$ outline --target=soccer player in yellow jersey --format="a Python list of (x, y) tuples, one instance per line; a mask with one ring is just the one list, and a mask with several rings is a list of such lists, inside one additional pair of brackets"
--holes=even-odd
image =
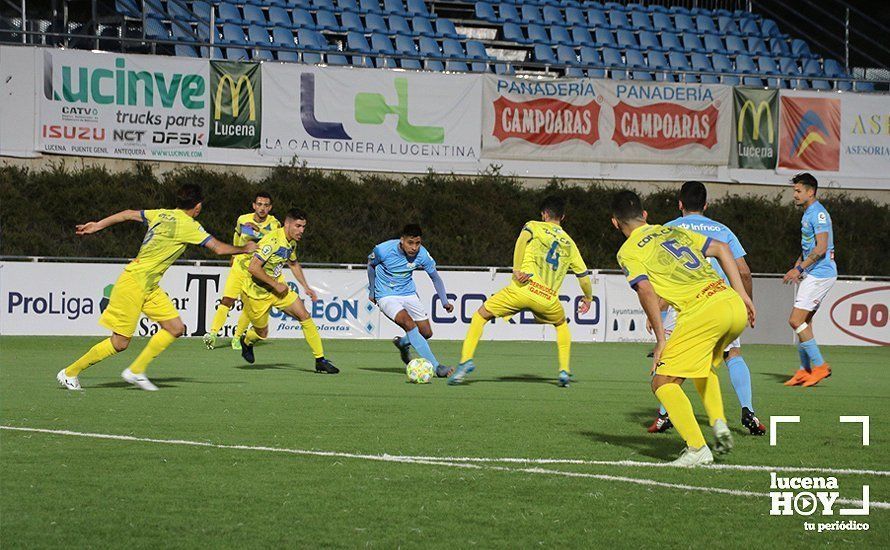
[(299, 296), (287, 286), (282, 272), (284, 265), (288, 267), (301, 287), (312, 301), (317, 301), (317, 295), (307, 282), (296, 256), (296, 247), (306, 228), (307, 216), (301, 209), (291, 209), (287, 213), (283, 227), (269, 233), (260, 240), (247, 268), (250, 278), (244, 287), (244, 310), (252, 327), (240, 338), (242, 357), (249, 363), (254, 363), (255, 359), (253, 348), (256, 342), (268, 336), (269, 311), (274, 307), (300, 321), (303, 335), (315, 358), (315, 371), (321, 373), (336, 375), (339, 371), (332, 362), (325, 358), (322, 341), (317, 328)]
[(584, 297), (578, 310), (582, 314), (589, 310), (592, 299), (592, 288), (585, 264), (574, 242), (561, 226), (565, 216), (565, 200), (558, 197), (547, 197), (541, 205), (541, 221), (529, 221), (523, 228), (515, 244), (513, 259), (513, 275), (511, 284), (490, 297), (474, 315), (463, 344), (460, 363), (448, 380), (451, 385), (460, 384), (475, 368), (473, 361), (474, 354), (486, 323), (495, 317), (509, 318), (524, 309), (531, 310), (538, 322), (554, 325), (556, 332), (559, 370), (558, 377), (560, 387), (567, 387), (571, 379), (570, 360), (571, 335), (566, 322), (565, 312), (557, 294), (568, 271), (577, 276)]
[(158, 323), (160, 328), (133, 362), (122, 374), (124, 380), (144, 390), (153, 391), (158, 389), (145, 375), (146, 366), (183, 333), (185, 328), (174, 305), (167, 294), (158, 285), (166, 270), (183, 252), (188, 244), (201, 245), (220, 255), (251, 253), (257, 248), (254, 242), (240, 248), (219, 241), (209, 235), (195, 219), (201, 213), (203, 197), (200, 187), (186, 183), (177, 192), (177, 209), (137, 210), (125, 210), (96, 222), (92, 221), (75, 227), (77, 235), (88, 235), (124, 221), (136, 221), (146, 224), (148, 229), (136, 258), (127, 266), (114, 285), (108, 304), (100, 319), (100, 324), (112, 331), (112, 336), (93, 346), (87, 353), (58, 373), (57, 379), (62, 387), (71, 390), (81, 390), (78, 375), (88, 367), (126, 349), (129, 345), (141, 314)]
[[(612, 222), (627, 238), (616, 256), (631, 286), (636, 292), (657, 339), (653, 354), (652, 387), (687, 446), (674, 465), (689, 467), (713, 462), (713, 456), (695, 419), (691, 404), (681, 388), (685, 378), (692, 378), (703, 402), (716, 438), (715, 451), (723, 454), (732, 448), (732, 436), (727, 426), (718, 379), (714, 369), (722, 363), (724, 349), (741, 334), (747, 321), (754, 325), (755, 309), (745, 290), (733, 254), (726, 244), (681, 227), (669, 227), (646, 224), (647, 215), (637, 195), (630, 191), (616, 193), (612, 203)], [(665, 339), (659, 304), (659, 296), (679, 313), (669, 341)], [(705, 257), (716, 257), (733, 288), (728, 287)]]
[[(247, 271), (251, 256), (246, 254), (232, 257), (232, 266), (227, 277), (220, 302), (209, 330), (203, 337), (203, 341), (208, 349), (214, 349), (216, 342), (217, 335), (225, 323), (230, 310), (234, 305), (236, 298), (241, 296), (243, 287), (250, 277)], [(241, 246), (251, 241), (256, 242), (269, 233), (281, 227), (280, 222), (270, 214), (272, 207), (271, 195), (264, 191), (256, 193), (252, 206), (253, 212), (238, 217), (232, 242), (236, 246)], [(230, 345), (233, 349), (240, 350), (240, 337), (245, 331), (249, 322), (243, 309)]]

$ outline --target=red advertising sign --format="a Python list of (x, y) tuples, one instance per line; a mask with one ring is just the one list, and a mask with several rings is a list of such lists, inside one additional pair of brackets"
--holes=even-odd
[(599, 138), (598, 124), (600, 107), (594, 100), (582, 105), (575, 105), (555, 98), (543, 98), (520, 102), (513, 101), (502, 96), (493, 102), (495, 112), (493, 134), (501, 142), (511, 138), (516, 138), (539, 145), (553, 145), (573, 140), (580, 140), (593, 145)]
[(890, 297), (890, 286), (882, 286), (857, 291), (846, 295), (836, 300), (830, 310), (830, 317), (833, 324), (844, 333), (859, 340), (873, 344), (882, 345), (890, 345)]
[(691, 144), (697, 144), (709, 149), (714, 148), (718, 141), (717, 125), (719, 112), (713, 104), (699, 110), (688, 108), (676, 103), (657, 103), (649, 105), (633, 106), (622, 101), (614, 106), (615, 120), (615, 128), (612, 138), (619, 147), (627, 143), (639, 143), (658, 150), (669, 150)]
[(839, 170), (840, 156), (840, 125), (841, 121), (840, 98), (797, 97), (782, 94), (781, 98), (780, 119), (780, 142), (779, 167), (798, 170), (830, 171), (835, 172)]

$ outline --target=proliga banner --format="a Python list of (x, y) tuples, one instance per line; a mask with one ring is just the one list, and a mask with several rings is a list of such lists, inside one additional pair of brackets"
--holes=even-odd
[(137, 56), (72, 50), (46, 49), (42, 57), (43, 90), (39, 98), (38, 144), (44, 152), (92, 156), (163, 160), (201, 160), (205, 155), (208, 133), (208, 61), (171, 57)]
[(277, 109), (264, 109), (262, 154), (290, 158), (295, 157), (353, 158), (381, 160), (476, 162), (479, 158), (481, 79), (472, 75), (448, 75), (369, 69), (317, 67), (293, 64), (268, 64), (263, 70), (265, 103)]
[(255, 149), (259, 147), (261, 134), (262, 87), (260, 75), (262, 66), (258, 63), (224, 62), (210, 61), (211, 90), (213, 99), (210, 109), (211, 125), (209, 139), (209, 147)]
[(735, 167), (750, 169), (775, 169), (777, 160), (779, 111), (778, 106), (778, 91), (749, 88), (735, 88), (733, 92), (734, 102), (734, 131), (733, 140), (734, 146), (733, 163)]

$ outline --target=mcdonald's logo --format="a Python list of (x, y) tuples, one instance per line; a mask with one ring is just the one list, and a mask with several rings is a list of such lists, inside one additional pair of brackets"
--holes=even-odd
[(747, 99), (744, 102), (738, 114), (737, 129), (737, 140), (740, 142), (744, 141), (745, 121), (749, 119), (746, 115), (750, 112), (753, 128), (751, 135), (752, 140), (759, 140), (762, 118), (765, 112), (767, 124), (767, 142), (771, 144), (775, 143), (775, 134), (772, 110), (769, 101), (760, 101), (756, 107), (754, 101)]
[(226, 74), (220, 77), (216, 90), (214, 104), (214, 119), (219, 120), (222, 114), (222, 104), (224, 88), (227, 84), (230, 92), (231, 117), (239, 119), (241, 104), (240, 98), (242, 87), (246, 87), (248, 104), (248, 120), (252, 122), (256, 120), (256, 101), (253, 88), (250, 79), (247, 75), (242, 75), (238, 77), (237, 82), (230, 74)]

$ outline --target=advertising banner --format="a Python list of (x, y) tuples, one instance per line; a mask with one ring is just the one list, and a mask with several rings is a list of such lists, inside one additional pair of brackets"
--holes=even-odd
[(479, 158), (481, 79), (473, 75), (449, 75), (369, 69), (319, 67), (293, 64), (269, 64), (263, 68), (264, 102), (276, 108), (263, 111), (262, 155), (307, 158), (313, 157), (388, 160), (477, 162)]
[(733, 158), (735, 167), (750, 169), (775, 169), (777, 160), (779, 111), (778, 106), (779, 91), (749, 88), (733, 88), (734, 104), (734, 151)]
[(212, 122), (208, 142), (209, 147), (255, 149), (259, 148), (261, 133), (262, 91), (261, 84), (261, 65), (257, 63), (228, 62), (210, 61), (211, 91), (213, 95), (210, 117)]
[(576, 161), (593, 159), (594, 149), (600, 140), (599, 125), (602, 97), (598, 102), (593, 80), (582, 79), (542, 81), (487, 75), (484, 77), (482, 145), (485, 156), (490, 158), (555, 160)]
[(813, 325), (814, 333), (819, 342), (848, 345), (873, 345), (886, 346), (890, 345), (890, 283), (874, 283), (847, 281), (837, 281), (820, 306), (819, 315), (822, 319)]
[(43, 88), (39, 98), (38, 146), (45, 152), (79, 155), (144, 159), (200, 161), (204, 157), (208, 136), (208, 61), (175, 57), (137, 56), (72, 50), (46, 49), (43, 53)]
[(604, 109), (600, 127), (601, 135), (609, 141), (596, 153), (600, 161), (644, 163), (728, 165), (731, 144), (732, 88), (724, 85), (682, 84), (650, 82), (596, 81), (596, 87), (602, 94)]
[(779, 134), (779, 168), (796, 171), (819, 171), (838, 172), (840, 168), (841, 131), (841, 98), (824, 95), (804, 94), (783, 91), (780, 96), (781, 102)]
[(890, 95), (852, 94), (844, 93), (841, 102), (841, 145), (840, 160), (841, 170), (845, 175), (878, 178), (886, 178), (890, 171)]

